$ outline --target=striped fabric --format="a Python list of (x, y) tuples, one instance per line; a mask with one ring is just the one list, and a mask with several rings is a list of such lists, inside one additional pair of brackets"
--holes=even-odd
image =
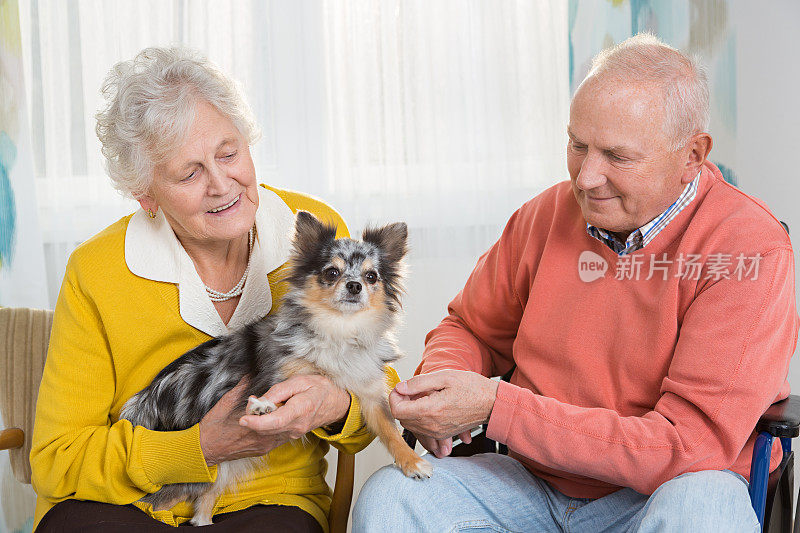
[[(24, 442), (21, 448), (9, 450), (8, 456), (14, 476), (21, 484), (31, 484), (31, 469), (29, 459), (34, 424), (35, 406), (47, 352), (53, 316), (53, 311), (22, 308), (0, 308), (0, 369), (0, 414), (6, 428), (21, 428), (24, 433)], [(4, 482), (3, 490), (7, 489)]]
[(696, 195), (700, 173), (686, 186), (677, 200), (662, 213), (651, 221), (632, 232), (624, 243), (614, 235), (600, 228), (587, 224), (587, 230), (588, 234), (605, 244), (620, 257), (642, 249), (650, 242), (693, 200)]

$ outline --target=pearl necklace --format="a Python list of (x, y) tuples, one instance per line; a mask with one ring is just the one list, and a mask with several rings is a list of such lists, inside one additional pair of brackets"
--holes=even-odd
[(253, 246), (254, 242), (254, 230), (251, 228), (248, 239), (248, 260), (247, 265), (242, 277), (236, 285), (229, 292), (220, 292), (213, 289), (204, 284), (205, 289), (212, 302), (221, 302), (229, 300), (242, 294), (245, 282), (249, 272)]

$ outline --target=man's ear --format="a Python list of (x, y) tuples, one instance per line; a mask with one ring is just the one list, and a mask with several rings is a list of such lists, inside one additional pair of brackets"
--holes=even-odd
[(713, 145), (713, 141), (710, 135), (704, 132), (693, 135), (689, 140), (687, 144), (688, 153), (685, 162), (684, 171), (682, 177), (682, 184), (688, 184), (693, 180), (701, 169)]

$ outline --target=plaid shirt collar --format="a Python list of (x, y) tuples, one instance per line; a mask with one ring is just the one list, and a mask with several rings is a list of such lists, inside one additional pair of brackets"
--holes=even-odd
[(611, 233), (587, 223), (587, 233), (607, 246), (619, 256), (630, 254), (643, 248), (653, 240), (685, 207), (689, 205), (696, 195), (700, 173), (686, 186), (677, 200), (662, 213), (651, 221), (632, 232), (624, 242)]

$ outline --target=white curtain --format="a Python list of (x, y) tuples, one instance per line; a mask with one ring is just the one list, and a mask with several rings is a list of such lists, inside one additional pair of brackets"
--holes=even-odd
[(409, 376), (418, 362), (425, 333), (440, 321), (449, 302), (465, 281), (478, 256), (496, 240), (512, 211), (547, 187), (565, 178), (564, 149), (569, 97), (565, 2), (453, 0), (362, 1), (326, 0), (323, 5), (325, 166), (309, 189), (332, 202), (354, 229), (369, 223), (404, 220), (409, 224), (411, 273), (405, 303), (407, 327), (401, 333), (401, 345), (410, 355), (398, 365), (402, 375)]
[(39, 205), (47, 265), (49, 296), (53, 304), (69, 253), (79, 243), (137, 206), (112, 190), (103, 170), (93, 117), (101, 102), (98, 87), (114, 62), (127, 59), (146, 46), (180, 43), (199, 48), (241, 83), (264, 131), (254, 151), (261, 180), (318, 194), (339, 209), (354, 229), (366, 223), (401, 219), (409, 222), (415, 259), (450, 257), (473, 258), (494, 240), (507, 217), (519, 204), (564, 176), (563, 145), (568, 101), (565, 2), (430, 0), (389, 1), (351, 0), (256, 1), (120, 0), (22, 0), (23, 51)]
[(100, 85), (114, 63), (131, 58), (145, 46), (185, 44), (202, 50), (244, 86), (250, 103), (264, 127), (264, 137), (257, 147), (255, 157), (262, 167), (274, 167), (270, 71), (271, 47), (269, 25), (274, 4), (250, 1), (131, 0), (127, 1), (85, 0), (64, 2), (60, 0), (22, 0), (20, 4), (23, 50), (38, 199), (45, 250), (50, 304), (54, 305), (68, 256), (79, 243), (137, 207), (135, 202), (122, 198), (111, 186), (103, 169), (99, 143), (94, 132), (94, 115), (101, 105)]
[[(270, 1), (170, 0), (21, 0), (22, 39), (38, 196), (47, 265), (50, 301), (53, 306), (69, 253), (79, 243), (136, 207), (113, 191), (103, 171), (93, 117), (100, 104), (99, 86), (114, 62), (130, 58), (146, 46), (180, 43), (199, 48), (241, 84), (264, 132), (253, 152), (260, 181), (316, 194), (338, 209), (355, 233), (368, 223), (405, 220), (410, 228), (410, 270), (405, 301), (406, 323), (400, 334), (400, 346), (409, 356), (397, 366), (401, 377), (409, 377), (418, 362), (425, 333), (438, 323), (480, 254), (498, 237), (506, 220), (517, 207), (548, 186), (567, 177), (563, 156), (569, 97), (566, 1), (404, 0), (274, 0)], [(377, 446), (371, 446), (357, 461), (356, 487), (389, 457)]]
[[(436, 1), (424, 0), (377, 2), (329, 0), (324, 7), (328, 149), (328, 193), (335, 196), (340, 207), (357, 220), (388, 217), (407, 219), (415, 229), (446, 231), (454, 227), (474, 233), (482, 250), (486, 240), (477, 235), (487, 228), (490, 235), (526, 199), (564, 176), (562, 158), (567, 99), (565, 10), (561, 3), (534, 2)], [(462, 247), (444, 252), (436, 241), (425, 244), (425, 253), (464, 253)]]

